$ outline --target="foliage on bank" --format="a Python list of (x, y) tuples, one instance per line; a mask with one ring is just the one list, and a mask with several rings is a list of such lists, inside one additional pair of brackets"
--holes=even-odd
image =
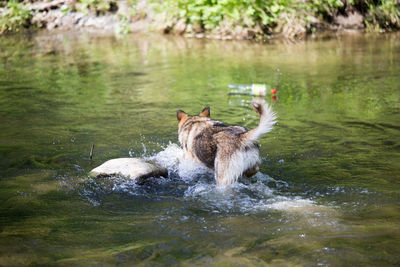
[(160, 13), (164, 11), (167, 15), (167, 21), (172, 24), (182, 19), (188, 27), (187, 31), (197, 33), (201, 32), (210, 33), (232, 33), (236, 30), (248, 29), (259, 34), (274, 34), (297, 35), (314, 32), (323, 29), (356, 28), (371, 31), (388, 31), (400, 28), (400, 0), (394, 0), (270, 0), (167, 0), (154, 3)]
[[(259, 36), (280, 34), (291, 37), (299, 36), (323, 30), (331, 30), (354, 29), (370, 31), (390, 31), (400, 29), (400, 0), (127, 0), (123, 1), (109, 0), (54, 0), (50, 2), (60, 3), (59, 9), (66, 14), (70, 12), (90, 13), (96, 16), (115, 14), (125, 28), (124, 32), (129, 32), (129, 22), (140, 20), (152, 21), (154, 28), (161, 29), (166, 33), (173, 32), (200, 35), (223, 36), (230, 36), (234, 38), (252, 38)], [(32, 19), (38, 11), (31, 6), (46, 1), (28, 0), (21, 1), (11, 0), (0, 4), (0, 33), (16, 31), (33, 26)], [(127, 11), (123, 13), (117, 12), (124, 7)]]
[(28, 9), (26, 5), (15, 0), (11, 0), (6, 3), (7, 4), (3, 3), (3, 7), (0, 6), (0, 34), (6, 32), (18, 31), (23, 28), (27, 28), (30, 24), (31, 19), (33, 14)]

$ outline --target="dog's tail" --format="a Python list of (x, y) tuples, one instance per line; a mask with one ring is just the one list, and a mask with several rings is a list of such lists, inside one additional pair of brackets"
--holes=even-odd
[(273, 129), (273, 126), (276, 122), (276, 115), (273, 111), (271, 107), (266, 103), (264, 99), (262, 99), (262, 98), (257, 101), (252, 102), (253, 109), (256, 111), (260, 118), (259, 126), (243, 134), (243, 138), (244, 137), (246, 141), (252, 142), (256, 142), (263, 135), (269, 132)]

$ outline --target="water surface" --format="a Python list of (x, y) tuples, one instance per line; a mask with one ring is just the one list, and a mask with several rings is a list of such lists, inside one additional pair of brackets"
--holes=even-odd
[[(273, 266), (301, 265), (308, 266), (398, 266), (400, 262), (400, 41), (399, 35), (352, 36), (295, 43), (289, 42), (261, 43), (136, 36), (119, 39), (78, 34), (9, 35), (0, 39), (0, 217), (0, 266), (31, 265), (84, 266), (101, 265), (188, 266), (192, 265)], [(243, 180), (228, 188), (217, 188), (210, 171), (193, 163), (177, 160), (183, 151), (178, 147), (176, 109), (197, 115), (205, 106), (211, 106), (211, 116), (224, 122), (252, 128), (257, 125), (257, 116), (250, 106), (251, 97), (228, 95), (228, 84), (249, 84), (264, 83), (278, 91), (277, 98), (265, 97), (278, 114), (278, 125), (260, 141), (261, 172), (250, 180)], [(169, 168), (169, 179), (153, 179), (151, 183), (140, 186), (124, 178), (91, 179), (86, 172), (109, 159), (119, 157), (149, 157)], [(91, 144), (96, 144), (93, 160), (88, 159)]]

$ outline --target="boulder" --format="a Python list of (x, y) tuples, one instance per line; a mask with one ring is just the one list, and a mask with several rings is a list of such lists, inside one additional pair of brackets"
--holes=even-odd
[(117, 176), (124, 177), (137, 180), (141, 182), (147, 178), (154, 177), (167, 177), (168, 173), (167, 169), (150, 160), (146, 160), (141, 158), (119, 158), (106, 161), (106, 162), (90, 171), (89, 175), (95, 177), (100, 177)]

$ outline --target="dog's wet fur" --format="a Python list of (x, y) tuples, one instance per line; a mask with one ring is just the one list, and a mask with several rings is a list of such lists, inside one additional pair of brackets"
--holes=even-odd
[(260, 122), (257, 128), (249, 130), (241, 126), (230, 126), (216, 120), (210, 118), (210, 107), (205, 107), (198, 116), (191, 116), (180, 110), (177, 111), (178, 127), (179, 140), (185, 152), (185, 157), (189, 157), (215, 171), (215, 177), (218, 185), (228, 185), (237, 181), (239, 177), (244, 176), (250, 177), (258, 172), (260, 162), (258, 140), (262, 135), (272, 130), (276, 117), (270, 106), (266, 104), (265, 100), (261, 99), (252, 103), (253, 108), (260, 117)]

